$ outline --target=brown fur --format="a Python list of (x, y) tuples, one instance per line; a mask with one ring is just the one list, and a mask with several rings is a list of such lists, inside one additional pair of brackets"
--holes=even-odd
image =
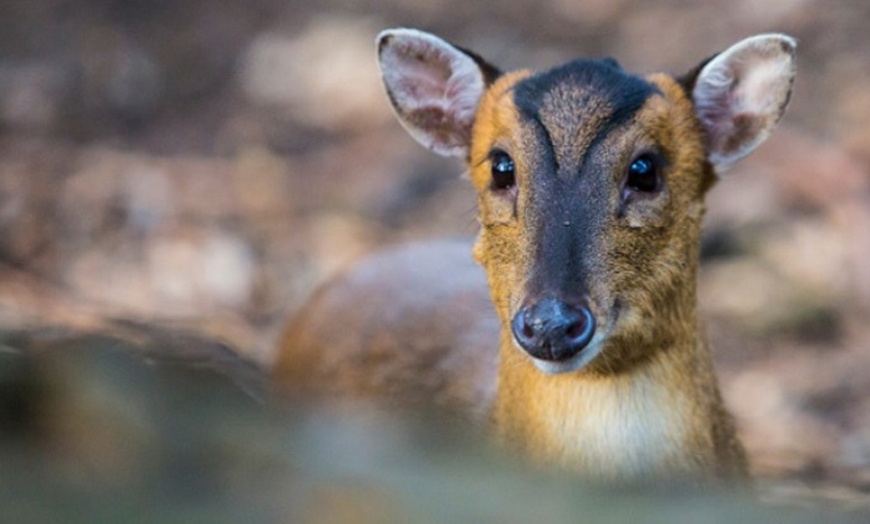
[[(739, 480), (748, 476), (745, 455), (719, 391), (709, 349), (697, 316), (696, 286), (704, 195), (716, 180), (709, 154), (722, 152), (689, 95), (702, 67), (680, 80), (660, 73), (652, 76), (624, 83), (612, 62), (578, 62), (539, 77), (525, 70), (496, 76), (494, 68), (431, 35), (412, 30), (392, 30), (380, 40), (382, 52), (397, 37), (402, 46), (388, 55), (387, 91), (399, 87), (404, 98), (391, 97), (394, 104), (455, 110), (451, 104), (477, 99), (481, 82), (487, 86), (478, 103), (469, 143), (454, 144), (440, 136), (442, 126), (403, 122), (422, 144), (444, 154), (467, 153), (470, 177), (478, 192), (480, 233), (473, 247), (474, 259), (484, 267), (497, 320), (485, 308), (480, 275), (456, 245), (419, 245), (375, 257), (322, 289), (292, 322), (280, 344), (276, 380), (293, 386), (433, 401), (491, 415), (498, 435), (509, 445), (538, 460), (599, 477), (619, 479), (678, 474)], [(584, 349), (593, 359), (580, 369), (541, 367), (516, 346), (510, 323), (525, 304), (544, 298), (586, 303), (595, 321), (595, 335)], [(784, 52), (767, 79), (787, 101), (793, 76), (793, 39), (776, 35), (745, 40), (739, 52), (759, 53), (778, 40)], [(747, 153), (765, 138), (780, 116), (785, 102), (772, 109), (761, 104), (760, 128), (745, 118), (726, 123), (740, 127), (729, 161)], [(663, 182), (653, 190), (626, 193), (625, 178), (633, 159), (654, 150)], [(430, 87), (417, 101), (401, 76), (405, 52), (416, 50), (436, 55), (430, 71), (417, 63), (409, 75)], [(492, 160), (508, 153), (513, 161), (515, 184), (494, 185)], [(462, 74), (440, 87), (444, 64), (458, 67)], [(477, 82), (469, 68), (469, 58), (482, 68)], [(409, 108), (396, 107), (400, 121)]]
[[(485, 157), (492, 146), (509, 147), (520, 123), (507, 92), (525, 73), (503, 77), (483, 97), (473, 134), (470, 174), (480, 194), (481, 233), (474, 253), (487, 272), (493, 300), (502, 323), (499, 382), (495, 421), (505, 439), (537, 456), (578, 469), (607, 472), (606, 460), (574, 447), (577, 437), (556, 431), (546, 422), (581, 417), (582, 403), (575, 398), (589, 394), (589, 389), (610, 388), (614, 394), (627, 390), (627, 381), (643, 376), (668, 395), (668, 409), (680, 412), (687, 422), (686, 427), (666, 438), (679, 440), (673, 455), (633, 466), (638, 472), (679, 471), (741, 477), (747, 473), (745, 459), (729, 415), (722, 405), (708, 349), (700, 333), (696, 310), (696, 278), (704, 193), (711, 184), (712, 171), (705, 159), (702, 134), (683, 89), (671, 78), (660, 74), (649, 78), (664, 94), (650, 98), (635, 120), (642, 130), (636, 140), (660, 144), (671, 161), (666, 174), (668, 189), (659, 199), (631, 209), (623, 221), (607, 226), (606, 248), (595, 251), (597, 274), (591, 284), (591, 298), (600, 319), (621, 315), (600, 356), (579, 373), (551, 376), (539, 372), (513, 344), (509, 323), (522, 301), (526, 275), (531, 274), (527, 228), (507, 200), (487, 190), (490, 175)], [(534, 184), (533, 174), (525, 170), (522, 146), (512, 148), (520, 185)], [(589, 127), (576, 135), (576, 150), (582, 150), (602, 119), (591, 115)], [(614, 134), (612, 149), (625, 148), (626, 134)], [(606, 310), (615, 297), (631, 307), (618, 311)], [(552, 139), (557, 150), (569, 137), (560, 136)], [(594, 106), (606, 114), (607, 107)], [(515, 205), (525, 205), (521, 198)]]
[(500, 326), (491, 306), (483, 272), (470, 256), (470, 241), (443, 240), (434, 242), (410, 244), (378, 253), (322, 286), (288, 324), (280, 341), (274, 377), (283, 389), (299, 392), (384, 400), (399, 399), (404, 404), (436, 404), (480, 419), (488, 412), (494, 395), (497, 339)]
[[(600, 265), (607, 269), (596, 281), (593, 294), (621, 296), (633, 306), (599, 357), (580, 373), (548, 377), (535, 368), (513, 344), (508, 326), (519, 302), (531, 250), (524, 240), (514, 204), (487, 191), (489, 176), (485, 156), (493, 144), (507, 142), (520, 124), (508, 93), (513, 84), (531, 73), (519, 72), (503, 76), (486, 94), (480, 105), (471, 154), (471, 177), (480, 194), (481, 234), (474, 247), (475, 258), (484, 266), (501, 326), (497, 393), (492, 400), (495, 387), (494, 342), (500, 327), (487, 312), (482, 273), (471, 263), (466, 243), (422, 244), (376, 256), (322, 288), (289, 325), (280, 344), (276, 376), (279, 383), (302, 390), (401, 399), (403, 403), (432, 402), (483, 415), (495, 401), (494, 421), (504, 439), (545, 461), (606, 476), (620, 477), (625, 473), (601, 457), (576, 451), (547, 421), (583, 418), (582, 408), (570, 392), (582, 396), (600, 387), (628, 393), (629, 383), (641, 374), (667, 394), (668, 408), (680, 412), (689, 423), (683, 432), (666, 437), (677, 441), (671, 452), (653, 463), (630, 466), (632, 473), (687, 472), (730, 477), (746, 475), (745, 459), (730, 418), (721, 401), (706, 344), (700, 334), (695, 304), (695, 285), (703, 195), (712, 177), (691, 106), (682, 89), (667, 76), (651, 77), (665, 95), (650, 100), (639, 115), (652, 139), (673, 153), (665, 202), (650, 202), (625, 218), (653, 224), (655, 233), (641, 236), (632, 228), (614, 226)], [(518, 173), (523, 173), (521, 155), (517, 155)]]

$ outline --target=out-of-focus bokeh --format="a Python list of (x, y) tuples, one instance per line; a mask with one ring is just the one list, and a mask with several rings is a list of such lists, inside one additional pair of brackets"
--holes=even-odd
[(703, 312), (714, 347), (726, 400), (736, 415), (757, 474), (796, 489), (822, 487), (851, 501), (870, 490), (870, 120), (870, 3), (847, 0), (708, 1), (576, 0), (473, 2), (454, 0), (250, 0), (3, 0), (0, 4), (0, 330), (12, 333), (50, 329), (93, 332), (122, 321), (161, 329), (167, 326), (226, 344), (267, 367), (280, 324), (321, 280), (352, 260), (383, 245), (414, 239), (475, 234), (474, 197), (457, 164), (434, 157), (415, 144), (394, 120), (379, 83), (372, 42), (380, 28), (401, 25), (431, 30), (505, 67), (545, 68), (576, 56), (614, 56), (630, 70), (684, 72), (709, 55), (746, 36), (766, 31), (783, 31), (799, 38), (799, 71), (793, 100), (780, 129), (757, 153), (732, 168), (710, 194), (700, 289)]
[(136, 348), (113, 337), (59, 338), (3, 336), (2, 342), (26, 348), (27, 354), (0, 352), (0, 466), (0, 519), (4, 522), (53, 523), (132, 522), (191, 523), (283, 522), (320, 524), (416, 522), (574, 522), (619, 523), (639, 521), (655, 523), (693, 522), (763, 524), (856, 524), (866, 522), (866, 508), (854, 506), (854, 495), (836, 500), (770, 491), (762, 503), (745, 494), (674, 484), (621, 487), (589, 484), (563, 474), (531, 470), (484, 447), (480, 438), (452, 428), (450, 421), (430, 413), (411, 418), (370, 406), (338, 409), (327, 405), (299, 405), (277, 411), (252, 399), (225, 378), (220, 368), (207, 369), (159, 357), (145, 367)]

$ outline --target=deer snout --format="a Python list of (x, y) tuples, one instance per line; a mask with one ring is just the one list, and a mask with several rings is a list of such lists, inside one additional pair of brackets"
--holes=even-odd
[(595, 331), (595, 320), (589, 308), (583, 305), (572, 304), (553, 298), (545, 298), (539, 301), (524, 306), (516, 313), (511, 324), (513, 334), (517, 343), (531, 356), (540, 360), (554, 362), (562, 362), (572, 358), (583, 350), (589, 343)]

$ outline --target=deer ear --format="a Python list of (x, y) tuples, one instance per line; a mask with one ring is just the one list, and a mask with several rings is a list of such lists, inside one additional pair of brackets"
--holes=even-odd
[(780, 34), (764, 34), (745, 39), (719, 54), (700, 67), (690, 88), (697, 116), (707, 132), (709, 159), (715, 165), (731, 163), (749, 154), (766, 139), (782, 117), (790, 97), (796, 70), (795, 61), (796, 40), (786, 35)]
[(383, 81), (388, 95), (399, 120), (413, 138), (425, 147), (443, 156), (467, 157), (472, 127), (479, 102), (488, 84), (498, 76), (498, 71), (474, 54), (456, 47), (433, 35), (413, 29), (392, 29), (381, 32), (377, 37), (378, 55)]

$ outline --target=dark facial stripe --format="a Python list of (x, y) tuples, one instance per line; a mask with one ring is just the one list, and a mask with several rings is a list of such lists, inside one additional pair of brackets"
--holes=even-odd
[[(616, 120), (612, 125), (618, 125), (634, 114), (644, 103), (649, 96), (658, 91), (654, 85), (637, 76), (624, 72), (613, 59), (577, 60), (543, 73), (532, 76), (519, 82), (514, 89), (514, 101), (519, 111), (527, 116), (538, 115), (543, 111), (552, 110), (562, 110), (566, 108), (548, 108), (543, 105), (547, 95), (560, 85), (581, 91), (607, 102), (613, 111), (611, 118)], [(586, 108), (569, 108), (579, 112)]]
[(540, 153), (541, 158), (537, 161), (539, 170), (543, 166), (552, 166), (557, 173), (559, 169), (559, 164), (558, 159), (555, 154), (555, 147), (553, 139), (546, 125), (539, 118), (537, 114), (533, 115), (529, 115), (527, 119), (529, 124), (532, 126), (532, 131), (537, 138), (537, 142), (543, 144), (544, 148)]
[(596, 264), (597, 239), (607, 215), (609, 187), (603, 172), (607, 167), (590, 165), (585, 158), (612, 131), (631, 119), (651, 95), (659, 92), (656, 87), (642, 79), (624, 72), (615, 62), (607, 60), (586, 60), (573, 62), (545, 73), (522, 80), (513, 90), (514, 102), (530, 133), (526, 140), (534, 143), (524, 144), (525, 155), (530, 171), (531, 186), (527, 190), (526, 226), (535, 253), (528, 289), (531, 295), (554, 295), (577, 300), (588, 291), (588, 274)]
[[(643, 79), (625, 72), (613, 60), (579, 60), (518, 82), (513, 91), (514, 103), (525, 120), (543, 123), (549, 138), (555, 149), (556, 160), (570, 165), (575, 156), (583, 153), (577, 148), (586, 148), (616, 127), (631, 119), (651, 95), (659, 91), (656, 87)], [(576, 141), (582, 133), (586, 140)]]
[(599, 158), (592, 158), (583, 164), (580, 175), (571, 179), (561, 179), (551, 176), (543, 188), (537, 188), (527, 209), (526, 220), (527, 233), (532, 242), (534, 254), (528, 286), (529, 295), (545, 296), (556, 296), (569, 301), (577, 301), (589, 292), (589, 276), (600, 269), (600, 257), (602, 253), (601, 235), (606, 231), (611, 213), (610, 185), (605, 181), (610, 177), (606, 166), (602, 165)]

